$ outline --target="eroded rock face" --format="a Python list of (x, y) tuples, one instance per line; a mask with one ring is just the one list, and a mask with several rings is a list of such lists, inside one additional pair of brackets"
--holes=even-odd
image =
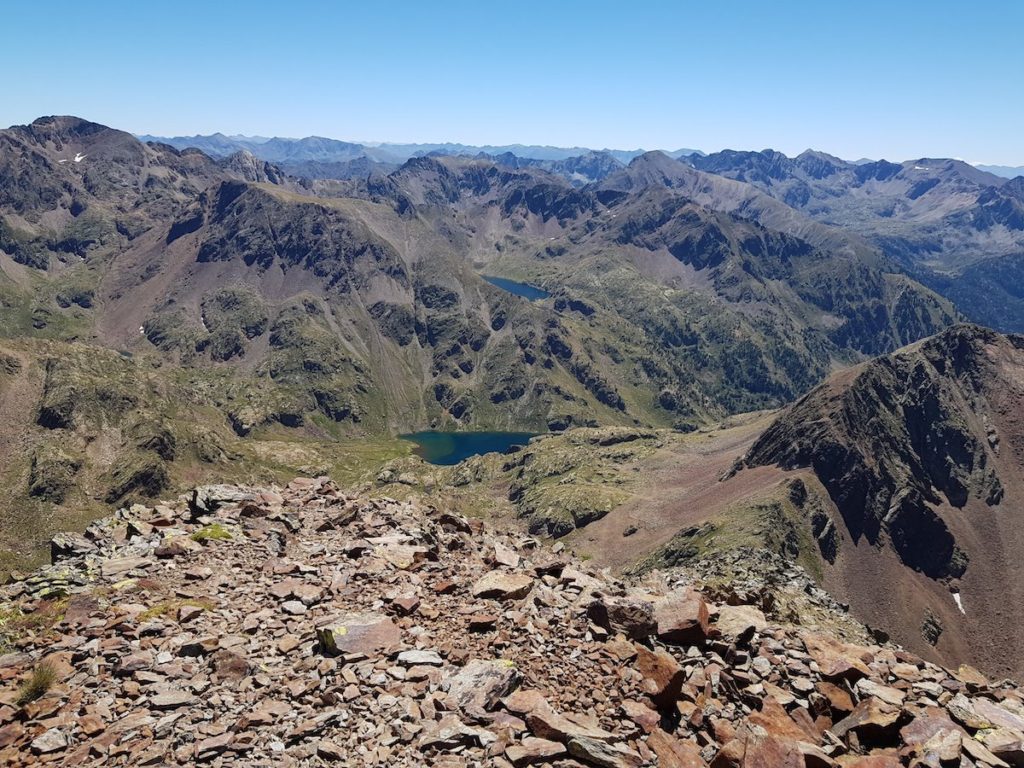
[(1003, 498), (1003, 485), (995, 470), (996, 446), (983, 426), (994, 413), (987, 398), (1006, 383), (989, 354), (994, 347), (1010, 351), (1024, 349), (1024, 338), (1008, 337), (974, 326), (959, 326), (913, 347), (872, 362), (853, 375), (846, 374), (818, 388), (799, 401), (759, 438), (744, 460), (748, 466), (776, 464), (786, 468), (812, 467), (834, 501), (853, 540), (865, 538), (873, 544), (888, 541), (905, 564), (934, 578), (958, 577), (967, 569), (968, 559), (936, 507), (942, 503), (961, 509), (971, 497), (993, 506)]
[[(419, 502), (352, 497), (323, 479), (297, 481), (283, 489), (219, 487), (202, 491), (203, 513), (197, 516), (195, 494), (153, 508), (132, 507), (134, 535), (126, 539), (102, 521), (90, 527), (89, 547), (62, 547), (59, 562), (0, 589), (5, 616), (23, 617), (0, 627), (11, 651), (0, 656), (0, 765), (254, 765), (525, 766), (635, 768), (922, 766), (1017, 766), (1024, 741), (1024, 692), (1009, 683), (993, 683), (970, 667), (950, 672), (896, 648), (867, 644), (868, 634), (824, 598), (808, 603), (815, 630), (794, 625), (802, 613), (785, 608), (788, 623), (781, 623), (766, 583), (781, 578), (761, 563), (729, 581), (711, 566), (623, 581), (518, 533), (497, 531)], [(184, 548), (169, 545), (215, 523), (232, 534)], [(27, 680), (40, 667), (53, 670), (53, 685), (27, 696)], [(815, 590), (789, 565), (785, 578), (810, 600)], [(717, 587), (700, 591), (698, 575)]]

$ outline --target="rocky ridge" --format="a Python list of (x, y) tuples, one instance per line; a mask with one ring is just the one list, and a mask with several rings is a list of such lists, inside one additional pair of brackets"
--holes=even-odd
[[(4, 586), (0, 639), (9, 646), (0, 659), (0, 757), (5, 765), (228, 765), (643, 766), (1020, 766), (1024, 757), (1024, 693), (1009, 682), (991, 682), (969, 667), (950, 672), (892, 646), (878, 646), (797, 568), (737, 557), (698, 573), (675, 570), (624, 581), (521, 533), (491, 528), (416, 499), (400, 501), (352, 496), (324, 479), (298, 479), (282, 489), (213, 485), (155, 507), (134, 506), (53, 542), (53, 565)], [(798, 592), (812, 610), (786, 611), (786, 603)]]
[[(1023, 583), (1016, 565), (1021, 544), (1018, 516), (1022, 460), (1020, 408), (1024, 393), (1020, 372), (1024, 364), (1024, 339), (965, 324), (864, 365), (840, 373), (784, 411), (754, 443), (738, 467), (776, 466), (820, 482), (829, 499), (821, 498), (821, 525), (835, 532), (833, 547), (822, 547), (824, 586), (849, 604), (859, 618), (885, 628), (904, 645), (926, 655), (934, 647), (938, 661), (968, 660), (991, 673), (1020, 676), (1020, 655), (1003, 651), (1019, 644), (1020, 618), (1002, 607), (1016, 605)], [(887, 595), (876, 594), (879, 582), (895, 585)]]

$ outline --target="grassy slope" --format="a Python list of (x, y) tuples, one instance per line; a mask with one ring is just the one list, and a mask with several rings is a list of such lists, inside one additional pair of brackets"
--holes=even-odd
[(0, 549), (0, 569), (28, 566), (43, 557), (49, 537), (58, 530), (83, 529), (88, 521), (131, 502), (169, 495), (204, 482), (285, 482), (297, 475), (330, 475), (346, 485), (374, 475), (382, 461), (411, 452), (408, 442), (386, 437), (340, 440), (314, 425), (301, 429), (266, 427), (243, 439), (233, 432), (224, 413), (206, 399), (209, 392), (228, 383), (223, 379), (205, 378), (205, 372), (155, 364), (152, 359), (131, 359), (105, 349), (74, 343), (23, 339), (0, 342), (0, 359), (9, 362), (0, 368), (0, 507), (4, 510)]

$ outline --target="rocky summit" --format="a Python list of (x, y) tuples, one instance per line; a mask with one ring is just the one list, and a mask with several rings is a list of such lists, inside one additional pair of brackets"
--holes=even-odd
[(196, 765), (509, 766), (711, 768), (766, 767), (1024, 766), (1024, 691), (1007, 681), (991, 681), (972, 668), (944, 669), (890, 644), (881, 645), (794, 565), (742, 555), (623, 579), (566, 553), (565, 547), (470, 519), (414, 496), (401, 501), (345, 493), (329, 480), (302, 478), (282, 487), (208, 486), (155, 506), (135, 505), (52, 542), (52, 564), (4, 586), (0, 632), (0, 761), (5, 765)]

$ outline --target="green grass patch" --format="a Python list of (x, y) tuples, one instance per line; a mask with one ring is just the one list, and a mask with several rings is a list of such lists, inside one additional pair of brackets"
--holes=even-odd
[(40, 698), (50, 690), (57, 680), (57, 672), (51, 664), (44, 662), (34, 667), (29, 677), (19, 689), (16, 704), (22, 707)]
[(0, 654), (8, 653), (20, 645), (26, 638), (51, 628), (63, 619), (68, 601), (67, 597), (42, 602), (33, 613), (24, 613), (14, 604), (0, 604)]
[(742, 548), (767, 549), (801, 566), (818, 582), (823, 576), (823, 568), (819, 552), (811, 533), (809, 516), (792, 502), (787, 485), (780, 484), (776, 489), (762, 497), (734, 504), (710, 521), (680, 531), (666, 544), (629, 569), (631, 573), (642, 573), (650, 570), (680, 566), (724, 552), (733, 551)]
[(211, 541), (216, 541), (229, 540), (233, 538), (232, 534), (226, 527), (219, 523), (212, 523), (194, 532), (191, 536), (191, 540), (201, 543), (205, 543)]
[(155, 604), (139, 615), (138, 620), (142, 623), (166, 616), (175, 615), (181, 608), (188, 607), (193, 607), (198, 608), (204, 611), (212, 611), (215, 607), (214, 602), (204, 599), (175, 599), (160, 602)]

